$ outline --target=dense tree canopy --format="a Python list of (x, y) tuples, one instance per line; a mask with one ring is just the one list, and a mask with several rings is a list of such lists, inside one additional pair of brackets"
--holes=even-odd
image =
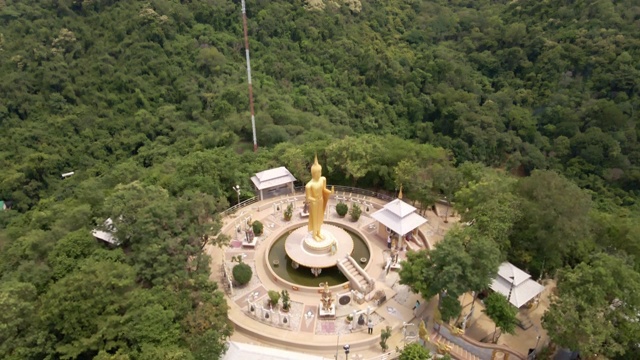
[[(0, 0), (0, 198), (12, 207), (0, 215), (0, 357), (10, 359), (72, 358), (195, 359), (216, 357), (230, 331), (221, 294), (208, 280), (209, 260), (202, 250), (207, 245), (224, 245), (218, 213), (236, 200), (232, 185), (241, 185), (241, 200), (252, 197), (250, 175), (270, 167), (286, 165), (301, 182), (307, 180), (309, 163), (317, 152), (331, 184), (354, 185), (393, 193), (402, 185), (406, 199), (423, 210), (446, 195), (469, 226), (450, 235), (432, 256), (411, 254), (402, 276), (424, 295), (478, 289), (486, 283), (496, 260), (505, 258), (537, 276), (569, 267), (581, 271), (603, 252), (624, 262), (629, 278), (640, 272), (640, 143), (638, 139), (640, 80), (640, 7), (632, 0), (539, 1), (437, 0), (328, 1), (324, 0), (248, 0), (247, 7), (259, 151), (252, 154), (240, 5), (233, 0), (151, 1), (85, 0)], [(561, 289), (549, 314), (559, 324), (586, 316), (596, 317), (611, 300), (608, 291), (598, 293), (597, 308), (588, 307), (578, 315), (563, 311), (583, 299)], [(112, 218), (121, 247), (113, 249), (97, 244), (89, 233)], [(635, 331), (629, 327), (615, 333), (607, 352), (619, 356), (633, 352), (629, 340)], [(554, 342), (591, 351), (586, 345), (557, 331)], [(84, 295), (93, 287), (109, 285), (115, 290), (98, 298)], [(463, 269), (477, 269), (476, 279), (463, 274)], [(92, 309), (82, 318), (71, 309)], [(451, 284), (438, 283), (438, 276), (451, 280)], [(61, 173), (76, 172), (63, 181)]]

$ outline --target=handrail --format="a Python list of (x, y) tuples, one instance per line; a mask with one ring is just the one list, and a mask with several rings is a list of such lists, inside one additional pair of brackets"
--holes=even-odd
[[(333, 186), (336, 191), (349, 192), (353, 194), (363, 195), (379, 199), (386, 201), (391, 201), (395, 199), (394, 197), (384, 194), (364, 189), (352, 187), (337, 185), (328, 185), (329, 188)], [(261, 200), (256, 196), (249, 199), (243, 201), (221, 212), (219, 216), (223, 217), (227, 216), (237, 211), (242, 208), (250, 205)], [(293, 195), (300, 194), (304, 194), (305, 186), (299, 186), (294, 188)]]
[[(503, 351), (508, 353), (519, 359), (525, 360), (527, 357), (523, 355), (523, 354), (504, 345), (495, 344), (483, 343), (471, 338), (466, 335), (462, 334), (463, 335), (453, 335), (459, 337), (466, 342), (474, 346), (487, 349)], [(452, 329), (450, 325), (443, 323), (443, 324), (451, 333)]]
[(220, 215), (222, 217), (228, 216), (228, 215), (233, 213), (242, 208), (257, 202), (259, 201), (259, 198), (256, 196), (249, 199), (243, 201), (221, 212)]

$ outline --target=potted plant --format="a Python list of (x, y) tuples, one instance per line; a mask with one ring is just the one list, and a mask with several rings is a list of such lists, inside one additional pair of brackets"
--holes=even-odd
[(269, 305), (275, 308), (278, 304), (281, 296), (279, 292), (274, 290), (269, 290), (268, 293), (269, 301)]
[(291, 220), (291, 219), (293, 215), (293, 204), (289, 204), (284, 212), (284, 219), (287, 221)]
[(282, 304), (282, 311), (285, 312), (289, 312), (291, 304), (290, 299), (290, 297), (288, 292), (285, 288), (285, 290), (282, 290), (281, 294)]
[(346, 320), (345, 318), (346, 323), (350, 323), (353, 319), (353, 317), (350, 313), (348, 316), (347, 314)]
[(358, 204), (353, 204), (350, 211), (351, 219), (355, 222), (359, 220), (360, 216), (361, 216), (362, 210)]
[(388, 346), (387, 341), (391, 336), (391, 328), (390, 326), (386, 326), (386, 328), (381, 331), (381, 339), (380, 343), (379, 343), (384, 353), (388, 350)]
[(336, 213), (341, 217), (345, 217), (348, 211), (348, 206), (343, 202), (339, 202), (336, 206)]
[(264, 227), (264, 225), (259, 221), (257, 220), (252, 223), (252, 228), (255, 235), (258, 236), (262, 235)]

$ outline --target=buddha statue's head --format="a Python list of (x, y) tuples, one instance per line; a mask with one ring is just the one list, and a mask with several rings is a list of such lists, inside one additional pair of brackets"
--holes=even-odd
[(322, 167), (318, 162), (317, 155), (317, 153), (314, 160), (314, 164), (311, 167), (311, 172), (312, 178), (313, 180), (317, 180), (321, 177)]

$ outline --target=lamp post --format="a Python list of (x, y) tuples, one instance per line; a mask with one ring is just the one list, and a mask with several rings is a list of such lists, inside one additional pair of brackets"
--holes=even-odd
[(345, 352), (345, 360), (348, 360), (348, 355), (350, 351), (350, 345), (347, 344), (343, 346), (343, 348)]
[(236, 191), (237, 195), (237, 204), (241, 203), (240, 202), (240, 186), (238, 185), (236, 185), (232, 188)]

